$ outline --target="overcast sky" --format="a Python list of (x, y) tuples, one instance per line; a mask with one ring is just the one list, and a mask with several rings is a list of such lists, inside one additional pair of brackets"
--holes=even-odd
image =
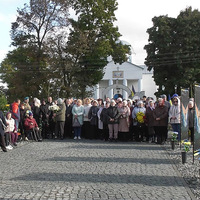
[[(133, 58), (133, 63), (139, 65), (143, 65), (145, 60), (146, 53), (143, 49), (144, 45), (148, 44), (148, 35), (145, 31), (152, 26), (152, 21), (151, 21), (154, 16), (167, 15), (170, 17), (177, 17), (181, 10), (185, 10), (186, 7), (192, 6), (192, 8), (200, 10), (200, 0), (170, 0), (166, 1), (162, 0), (141, 0), (137, 1), (133, 0), (117, 0), (119, 4), (118, 9), (116, 13), (117, 20), (116, 24), (119, 28), (119, 30), (122, 35), (121, 39), (125, 40), (131, 44), (134, 51)], [(6, 54), (11, 49), (9, 46), (11, 42), (9, 32), (11, 28), (11, 22), (15, 21), (17, 7), (22, 8), (24, 3), (30, 2), (28, 0), (0, 0), (0, 28), (1, 26), (0, 36), (1, 40), (0, 45), (0, 62), (2, 61)]]

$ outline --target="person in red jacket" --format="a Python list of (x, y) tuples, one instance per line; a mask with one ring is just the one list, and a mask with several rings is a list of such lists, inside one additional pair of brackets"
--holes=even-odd
[(18, 128), (20, 120), (20, 110), (19, 106), (21, 101), (19, 100), (21, 99), (16, 99), (15, 102), (12, 103), (11, 108), (12, 117), (15, 121), (16, 129), (18, 132)]
[(25, 120), (24, 123), (25, 132), (26, 131), (28, 136), (29, 134), (30, 136), (31, 131), (33, 133), (34, 137), (35, 140), (38, 141), (42, 141), (41, 133), (37, 123), (35, 119), (33, 118), (33, 114), (30, 110), (29, 115)]

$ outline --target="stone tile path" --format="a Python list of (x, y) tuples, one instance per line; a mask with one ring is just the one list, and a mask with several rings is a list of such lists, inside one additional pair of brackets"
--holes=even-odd
[(25, 200), (23, 199), (60, 200), (108, 200), (143, 200), (148, 199), (152, 200), (156, 199), (171, 200), (169, 199), (186, 200), (195, 199), (193, 195), (177, 171), (175, 166), (171, 162), (166, 152), (163, 147), (155, 144), (137, 143), (111, 143), (100, 141), (78, 140), (80, 141), (68, 140), (47, 140), (41, 143), (37, 142), (23, 144), (19, 144), (17, 148), (6, 153), (0, 152), (0, 199), (9, 200), (14, 199)]

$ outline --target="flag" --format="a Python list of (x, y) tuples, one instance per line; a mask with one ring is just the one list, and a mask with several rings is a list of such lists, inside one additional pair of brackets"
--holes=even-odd
[(172, 104), (172, 102), (170, 94), (168, 96), (168, 100), (170, 104), (171, 106)]
[(133, 84), (132, 86), (132, 92), (131, 90), (132, 98), (134, 96), (136, 92), (135, 91)]

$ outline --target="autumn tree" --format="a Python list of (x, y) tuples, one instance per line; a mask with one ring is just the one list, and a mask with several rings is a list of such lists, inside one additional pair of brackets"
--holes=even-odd
[(106, 0), (102, 1), (90, 0), (82, 1), (84, 0), (76, 0), (72, 2), (72, 7), (75, 11), (78, 19), (70, 19), (71, 27), (65, 50), (64, 48), (65, 55), (63, 59), (68, 63), (67, 67), (65, 68), (65, 72), (68, 78), (70, 74), (70, 81), (65, 81), (70, 84), (73, 94), (82, 98), (88, 95), (86, 88), (91, 87), (95, 85), (102, 79), (103, 75), (103, 69), (108, 63), (107, 59), (110, 54), (115, 62), (122, 63), (127, 60), (127, 55), (129, 52), (129, 47), (119, 42), (120, 33), (118, 32), (118, 28), (114, 26), (116, 18), (114, 13), (117, 9), (118, 4), (117, 4), (116, 0)]
[(52, 72), (49, 68), (48, 61), (48, 52), (46, 52), (46, 39), (52, 34), (59, 31), (67, 26), (68, 26), (68, 8), (66, 5), (66, 0), (64, 5), (61, 5), (59, 1), (55, 0), (30, 0), (30, 5), (26, 4), (25, 3), (24, 8), (16, 10), (18, 14), (16, 22), (12, 23), (11, 35), (12, 41), (12, 45), (16, 47), (16, 49), (8, 54), (7, 58), (2, 62), (1, 66), (2, 79), (8, 84), (9, 92), (10, 94), (14, 95), (12, 88), (19, 97), (25, 93), (26, 95), (43, 97), (48, 95), (48, 87), (51, 83), (51, 77)]

